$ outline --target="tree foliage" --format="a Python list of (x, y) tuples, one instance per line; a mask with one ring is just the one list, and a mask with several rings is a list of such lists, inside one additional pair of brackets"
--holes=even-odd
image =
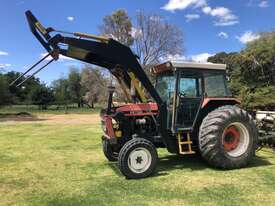
[(81, 84), (85, 93), (84, 99), (93, 107), (95, 102), (104, 102), (107, 98), (108, 91), (107, 90), (108, 81), (107, 77), (103, 73), (100, 68), (94, 68), (89, 66), (85, 66), (82, 71), (81, 76)]
[(43, 85), (39, 87), (36, 87), (32, 92), (31, 98), (33, 103), (33, 104), (38, 105), (42, 109), (47, 109), (47, 107), (50, 103), (54, 101), (54, 98), (53, 91), (49, 88)]
[(227, 71), (229, 78), (229, 85), (234, 96), (236, 96), (241, 99), (242, 105), (250, 109), (255, 108), (269, 108), (275, 108), (275, 47), (275, 32), (269, 32), (267, 33), (262, 33), (261, 38), (250, 43), (246, 45), (244, 49), (238, 53), (227, 53), (223, 52), (219, 53), (212, 57), (208, 59), (209, 62), (218, 63), (223, 63), (227, 64)]
[(122, 9), (118, 9), (120, 10), (115, 11), (110, 15), (105, 16), (103, 20), (103, 23), (99, 28), (102, 34), (107, 35), (128, 46), (131, 46), (133, 42), (133, 38), (131, 34), (132, 26), (131, 20), (126, 11)]
[(68, 80), (64, 78), (59, 78), (61, 79), (56, 80), (52, 83), (53, 91), (54, 91), (55, 103), (59, 104), (58, 105), (62, 104), (63, 105), (68, 105), (70, 103), (70, 99), (69, 84)]
[(9, 90), (7, 78), (4, 75), (0, 74), (0, 106), (5, 105), (11, 103), (11, 95)]
[(82, 99), (83, 93), (81, 86), (81, 75), (79, 71), (79, 70), (73, 68), (72, 67), (68, 76), (68, 89), (70, 96), (71, 100), (78, 103), (78, 107), (83, 107)]

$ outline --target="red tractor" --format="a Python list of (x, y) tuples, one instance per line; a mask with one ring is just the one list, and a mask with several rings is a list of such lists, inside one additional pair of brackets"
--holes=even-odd
[[(153, 85), (139, 63), (136, 55), (132, 53), (131, 49), (112, 39), (104, 37), (80, 33), (69, 33), (72, 37), (62, 36), (63, 31), (58, 31), (52, 28), (44, 28), (29, 10), (26, 15), (32, 32), (53, 58), (57, 61), (59, 54), (92, 64), (107, 68), (120, 84), (127, 98), (132, 102), (121, 106), (114, 106), (112, 102), (114, 87), (109, 87), (108, 107), (101, 112), (103, 135), (102, 139), (103, 145), (103, 151), (107, 159), (111, 161), (118, 161), (119, 170), (128, 178), (143, 178), (152, 174), (156, 168), (158, 159), (157, 148), (166, 148), (171, 153), (182, 155), (200, 154), (212, 167), (226, 169), (244, 168), (254, 156), (258, 140), (258, 131), (254, 121), (248, 113), (239, 107), (239, 101), (232, 97), (228, 89), (226, 79), (226, 65), (220, 64), (202, 64), (171, 61), (155, 66), (152, 71), (156, 77), (155, 85)], [(150, 95), (151, 99), (145, 98), (144, 89)], [(32, 67), (23, 74), (24, 75), (34, 67)], [(33, 74), (41, 70), (44, 66)]]

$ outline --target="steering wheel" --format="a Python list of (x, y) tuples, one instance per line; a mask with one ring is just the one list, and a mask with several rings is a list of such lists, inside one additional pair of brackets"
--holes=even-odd
[(180, 93), (179, 91), (179, 96), (180, 98), (184, 98), (186, 95), (186, 93), (182, 91)]

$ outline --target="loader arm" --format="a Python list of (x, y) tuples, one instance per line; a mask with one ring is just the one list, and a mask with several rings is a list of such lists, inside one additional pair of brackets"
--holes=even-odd
[[(51, 55), (54, 59), (58, 59), (59, 54), (91, 64), (106, 68), (117, 78), (124, 82), (124, 85), (130, 89), (133, 78), (136, 78), (148, 92), (157, 104), (163, 104), (162, 100), (137, 60), (136, 55), (133, 54), (130, 48), (112, 39), (100, 36), (93, 35), (76, 32), (74, 33), (68, 33), (76, 37), (63, 36), (61, 33), (65, 33), (56, 30), (50, 27), (45, 29), (30, 11), (26, 11), (26, 15), (31, 31), (43, 46)], [(137, 91), (137, 95), (140, 101), (144, 99), (139, 91)]]
[(35, 18), (31, 11), (27, 11), (26, 15), (31, 31), (38, 40), (54, 59), (57, 60), (60, 54), (65, 56), (102, 67), (107, 69), (117, 78), (119, 83), (130, 89), (134, 84), (138, 99), (142, 102), (146, 101), (141, 89), (142, 88), (138, 88), (140, 82), (157, 104), (159, 113), (158, 117), (157, 126), (164, 141), (164, 143), (167, 147), (168, 151), (173, 151), (174, 146), (173, 141), (169, 137), (166, 122), (167, 124), (167, 111), (166, 102), (162, 100), (162, 99), (137, 60), (136, 55), (132, 52), (130, 48), (110, 38), (77, 32), (73, 33), (65, 32), (56, 30), (50, 27), (45, 29), (40, 22)]

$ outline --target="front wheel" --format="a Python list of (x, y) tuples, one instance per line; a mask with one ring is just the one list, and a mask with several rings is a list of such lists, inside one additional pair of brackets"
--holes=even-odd
[(211, 165), (218, 168), (227, 169), (231, 169), (240, 168), (246, 166), (253, 157), (257, 148), (258, 134), (255, 123), (252, 118), (247, 112), (240, 108), (236, 106), (225, 106), (217, 109), (209, 113), (204, 119), (201, 125), (199, 133), (199, 145), (201, 154), (204, 159)]
[(156, 167), (158, 158), (157, 152), (155, 146), (149, 141), (143, 138), (134, 138), (126, 143), (122, 148), (120, 151), (118, 159), (118, 165), (121, 172), (126, 178), (133, 179), (145, 178), (153, 173)]
[(105, 156), (109, 161), (114, 162), (112, 161), (117, 161), (118, 157), (118, 151), (117, 153), (111, 144), (110, 144), (109, 140), (105, 139), (103, 139), (102, 145), (103, 149), (103, 152)]

